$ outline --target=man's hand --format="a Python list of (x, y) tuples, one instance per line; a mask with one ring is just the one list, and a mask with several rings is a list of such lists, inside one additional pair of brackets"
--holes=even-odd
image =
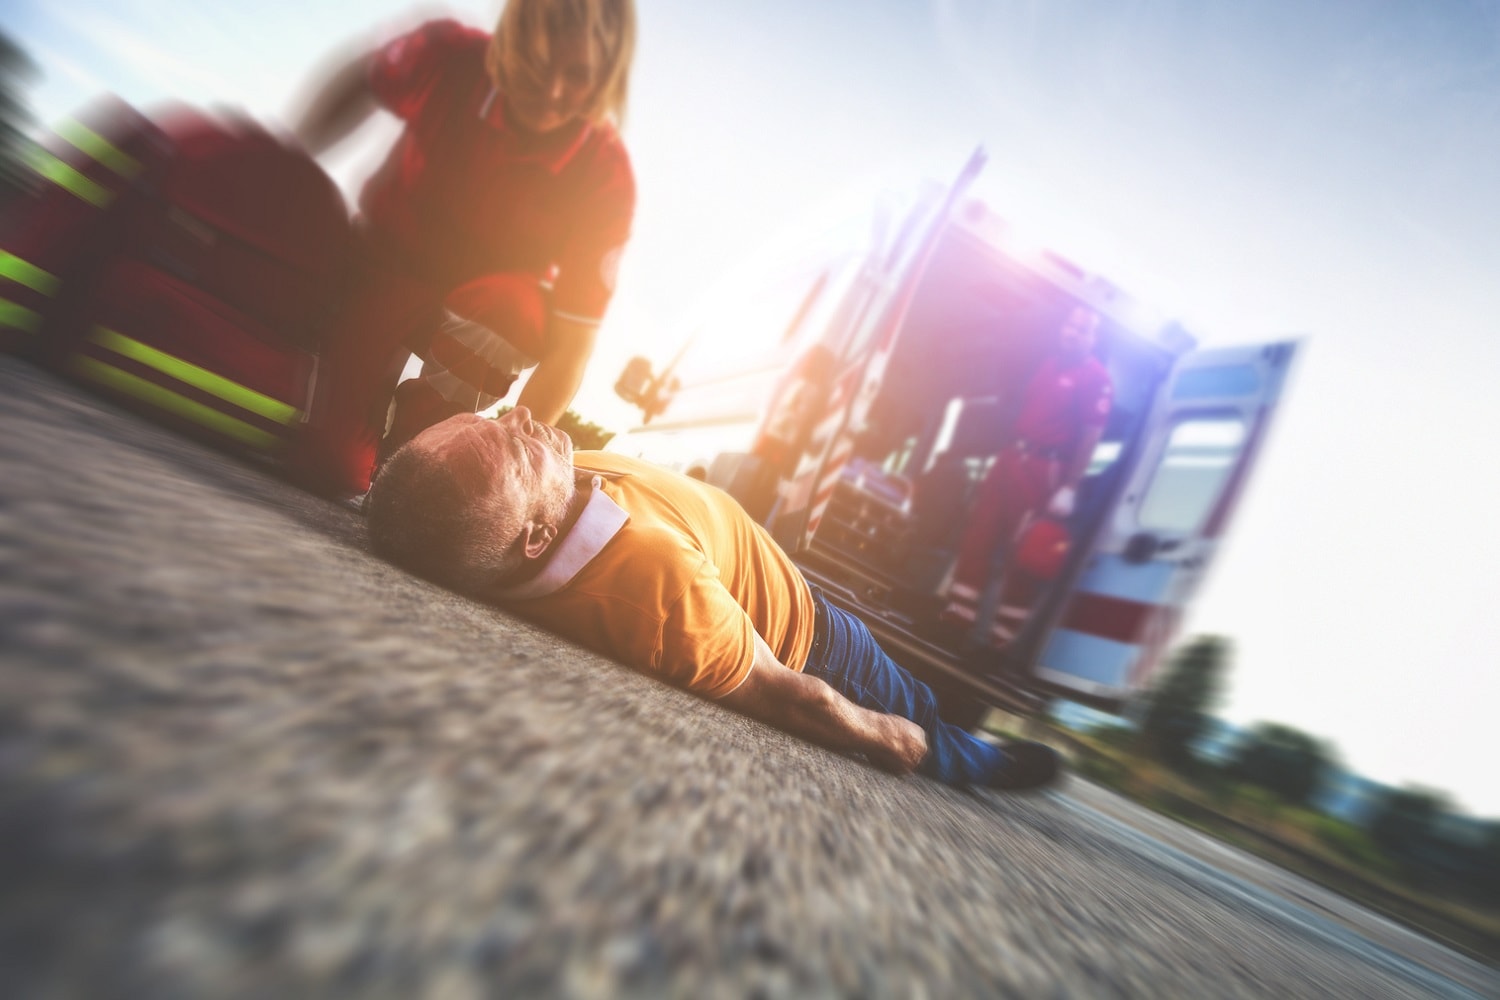
[(721, 704), (788, 732), (831, 748), (862, 753), (878, 766), (898, 774), (911, 773), (928, 753), (925, 732), (908, 719), (863, 708), (846, 699), (824, 681), (784, 667), (761, 638), (756, 634), (756, 658), (750, 674), (736, 690), (718, 700)]
[(908, 774), (915, 770), (927, 754), (928, 746), (925, 732), (917, 724), (899, 716), (886, 715), (878, 717), (890, 731), (876, 748), (865, 751), (871, 762), (885, 770), (898, 774)]

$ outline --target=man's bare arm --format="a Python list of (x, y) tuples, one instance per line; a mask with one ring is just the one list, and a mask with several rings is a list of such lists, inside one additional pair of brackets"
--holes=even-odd
[(918, 725), (902, 717), (870, 711), (849, 701), (822, 680), (786, 668), (757, 634), (755, 638), (755, 661), (749, 676), (735, 691), (717, 700), (723, 705), (812, 742), (835, 749), (864, 753), (874, 764), (896, 773), (909, 773), (916, 768), (928, 751), (925, 733)]

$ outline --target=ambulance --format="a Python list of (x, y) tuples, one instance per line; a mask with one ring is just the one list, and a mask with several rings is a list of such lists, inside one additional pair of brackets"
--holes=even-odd
[[(969, 191), (985, 159), (978, 150), (950, 186), (929, 184), (904, 202), (883, 198), (865, 217), (831, 230), (801, 255), (778, 255), (706, 310), (667, 363), (633, 357), (614, 388), (642, 413), (639, 424), (611, 440), (609, 450), (655, 461), (724, 488), (770, 532), (829, 599), (858, 615), (897, 661), (933, 687), (950, 722), (975, 726), (992, 706), (1032, 712), (1053, 696), (1119, 712), (1151, 682), (1224, 536), (1265, 440), (1299, 345), (1295, 340), (1200, 351), (1193, 335), (1102, 277), (1057, 254), (1034, 247)], [(1026, 383), (1048, 352), (1063, 317), (1081, 303), (1101, 316), (1096, 353), (1114, 382), (1113, 408), (1053, 557), (1033, 572), (1009, 571), (988, 659), (964, 648), (974, 602), (953, 601), (952, 570), (975, 489), (1006, 442)]]

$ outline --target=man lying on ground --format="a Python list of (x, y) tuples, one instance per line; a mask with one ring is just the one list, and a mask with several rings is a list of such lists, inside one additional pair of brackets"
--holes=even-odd
[(497, 419), (457, 415), (424, 431), (391, 457), (378, 476), (365, 505), (375, 552), (409, 570), (474, 598), (501, 605), (622, 663), (824, 746), (858, 753), (894, 773), (920, 772), (947, 783), (1015, 789), (1040, 787), (1057, 775), (1057, 754), (1041, 744), (1022, 741), (998, 748), (938, 719), (936, 697), (882, 651), (861, 621), (816, 594), (778, 546), (728, 495), (702, 482), (626, 457), (593, 452), (574, 454), (568, 437), (519, 406)]

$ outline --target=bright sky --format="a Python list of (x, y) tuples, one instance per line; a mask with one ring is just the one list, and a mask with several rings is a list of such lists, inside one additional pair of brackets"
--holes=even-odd
[[(1182, 318), (1207, 346), (1306, 335), (1305, 350), (1259, 473), (1187, 628), (1233, 636), (1239, 650), (1224, 711), (1234, 721), (1279, 720), (1335, 741), (1350, 766), (1381, 781), (1436, 785), (1479, 814), (1500, 815), (1490, 733), (1499, 692), (1500, 611), (1489, 607), (1500, 557), (1500, 473), (1488, 467), (1485, 423), (1500, 420), (1500, 328), (1500, 0), (1353, 0), (1237, 2), (1230, 0), (767, 0), (640, 0), (641, 34), (627, 136), (641, 192), (636, 231), (600, 351), (576, 408), (611, 427), (628, 418), (608, 390), (627, 355), (668, 356), (673, 327), (700, 288), (779, 231), (883, 180), (949, 179), (978, 142), (992, 155), (977, 190), (994, 209), (1069, 256)], [(32, 107), (49, 121), (106, 88), (141, 104), (165, 98), (236, 104), (283, 121), (311, 70), (338, 45), (387, 33), (424, 15), (385, 0), (263, 0), (256, 8), (226, 0), (9, 1), (4, 24), (45, 70)], [(500, 0), (475, 0), (445, 7), (478, 24), (492, 23)], [(369, 157), (347, 151), (330, 165), (352, 191)]]

